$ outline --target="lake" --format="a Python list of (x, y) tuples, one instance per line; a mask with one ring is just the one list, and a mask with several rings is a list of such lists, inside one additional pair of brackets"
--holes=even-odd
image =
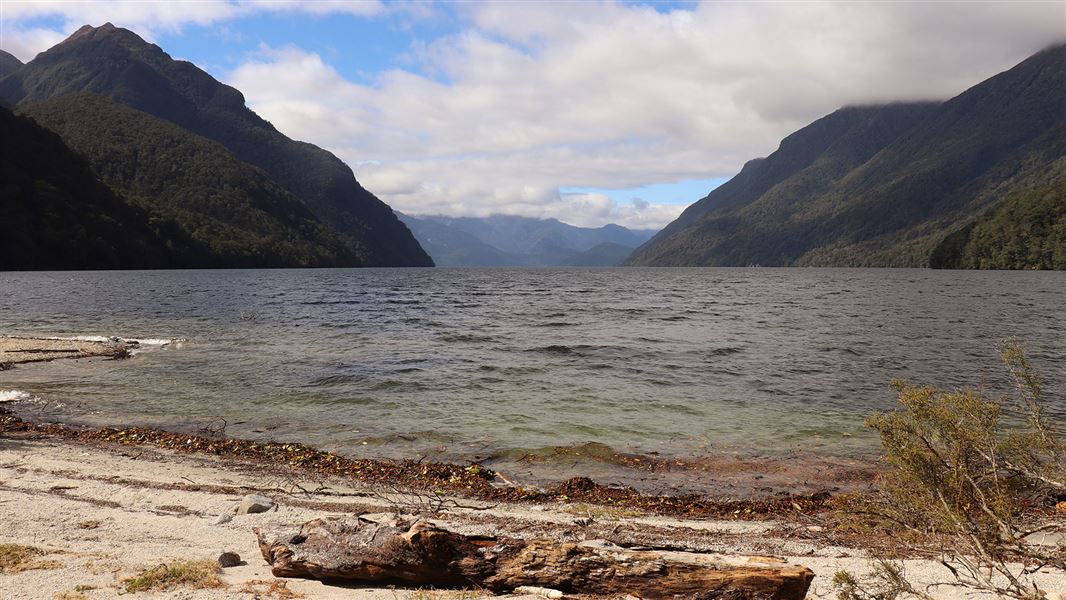
[(1010, 390), (995, 349), (1000, 339), (1013, 335), (1024, 341), (1047, 386), (1054, 414), (1066, 415), (1066, 272), (981, 272), (872, 269), (438, 269), (413, 269), (0, 273), (0, 335), (113, 336), (145, 340), (144, 348), (128, 361), (57, 361), (0, 372), (0, 390), (26, 392), (16, 409), (27, 418), (91, 425), (149, 425), (191, 431), (225, 419), (227, 436), (301, 441), (356, 456), (415, 457), (511, 464), (525, 456), (553, 456), (553, 449), (592, 442), (625, 452), (691, 458), (723, 452), (737, 456), (869, 456), (878, 442), (861, 424), (869, 413), (893, 407), (892, 378), (946, 386), (982, 385), (997, 393)]

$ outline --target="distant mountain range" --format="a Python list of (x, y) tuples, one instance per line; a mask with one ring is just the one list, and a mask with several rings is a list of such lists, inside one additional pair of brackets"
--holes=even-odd
[[(123, 219), (142, 214), (144, 222), (121, 224), (135, 229), (147, 225), (170, 251), (155, 266), (431, 266), (433, 262), (389, 207), (359, 185), (350, 169), (334, 155), (311, 144), (291, 140), (245, 106), (242, 93), (219, 82), (191, 63), (176, 60), (130, 31), (107, 24), (97, 28), (85, 26), (64, 41), (24, 65), (5, 53), (0, 60), (0, 98), (60, 134), (66, 144), (89, 161), (90, 166), (125, 204), (138, 210), (121, 212)], [(24, 211), (36, 192), (20, 187), (17, 194), (5, 194), (3, 210)], [(71, 244), (72, 266), (78, 249)], [(184, 245), (174, 246), (178, 236)]]
[(496, 215), (484, 218), (432, 216), (415, 216), (399, 214), (400, 219), (407, 225), (438, 266), (614, 266), (623, 260), (638, 246), (652, 237), (656, 230), (632, 230), (612, 224), (597, 228), (585, 228), (569, 225), (554, 219), (539, 219), (514, 216)]
[(754, 265), (1006, 268), (1066, 268), (1066, 45), (1048, 49), (945, 102), (843, 108), (788, 136), (771, 156), (749, 162), (738, 175), (694, 204), (626, 260), (629, 265), (670, 266), (741, 266)]

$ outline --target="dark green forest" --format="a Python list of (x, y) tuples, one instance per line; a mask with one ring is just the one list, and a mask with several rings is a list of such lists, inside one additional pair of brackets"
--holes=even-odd
[[(128, 204), (99, 180), (85, 160), (70, 150), (56, 134), (41, 127), (29, 118), (17, 116), (7, 109), (0, 108), (0, 185), (0, 270), (31, 269), (131, 269), (176, 266), (174, 246), (188, 250), (190, 242), (163, 220), (152, 227), (144, 211)], [(168, 237), (172, 240), (170, 246), (163, 240)]]
[(1066, 177), (1045, 188), (1018, 192), (997, 205), (993, 210), (949, 236), (932, 252), (931, 266), (936, 268), (988, 269), (1045, 269), (1066, 270)]
[[(260, 168), (267, 176), (302, 202), (319, 221), (329, 226), (356, 255), (356, 263), (368, 266), (432, 266), (432, 261), (388, 206), (360, 185), (349, 167), (335, 156), (316, 146), (288, 138), (245, 106), (244, 96), (237, 90), (221, 83), (191, 63), (172, 59), (167, 53), (128, 30), (108, 24), (98, 27), (86, 26), (0, 81), (0, 96), (13, 105), (24, 107), (79, 92), (91, 92), (174, 124), (190, 132), (219, 143), (241, 161)], [(316, 261), (316, 252), (295, 252), (301, 261)]]
[[(300, 201), (257, 169), (238, 160), (222, 146), (172, 124), (91, 93), (77, 93), (25, 107), (20, 111), (59, 134), (72, 149), (87, 159), (101, 180), (146, 214), (150, 224), (171, 222), (204, 252), (181, 255), (181, 262), (189, 266), (263, 267), (274, 266), (314, 267), (327, 266), (359, 266), (356, 252), (315, 218)], [(168, 247), (177, 241), (167, 238)]]

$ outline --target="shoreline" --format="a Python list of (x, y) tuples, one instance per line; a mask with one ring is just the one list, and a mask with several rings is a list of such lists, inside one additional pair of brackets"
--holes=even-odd
[[(846, 495), (823, 490), (804, 493), (792, 493), (780, 490), (746, 497), (711, 496), (703, 494), (648, 494), (629, 486), (604, 485), (582, 475), (543, 485), (521, 485), (504, 474), (477, 463), (465, 464), (408, 459), (351, 458), (296, 442), (266, 442), (217, 436), (205, 436), (153, 428), (133, 427), (77, 428), (60, 424), (40, 424), (24, 420), (0, 403), (0, 436), (30, 438), (38, 436), (98, 447), (112, 446), (160, 449), (186, 455), (242, 462), (278, 474), (346, 478), (363, 485), (387, 486), (399, 489), (443, 491), (460, 497), (489, 502), (535, 503), (566, 501), (631, 509), (658, 515), (702, 518), (727, 516), (753, 520), (797, 514), (806, 515), (832, 509), (835, 499)], [(661, 468), (671, 468), (667, 460)], [(656, 469), (655, 464), (643, 468)]]
[[(725, 505), (695, 504), (700, 510), (678, 510), (678, 505), (650, 503), (642, 510), (621, 501), (594, 503), (583, 491), (587, 484), (572, 480), (563, 493), (481, 499), (459, 492), (487, 480), (487, 473), (473, 473), (458, 465), (417, 464), (430, 478), (404, 487), (398, 479), (373, 475), (363, 480), (338, 472), (222, 452), (201, 452), (196, 439), (183, 450), (177, 435), (153, 437), (144, 432), (81, 435), (41, 425), (11, 429), (11, 414), (0, 432), (0, 517), (6, 525), (0, 543), (26, 544), (43, 549), (42, 567), (0, 576), (0, 590), (18, 590), (17, 598), (117, 598), (124, 580), (147, 568), (176, 559), (211, 559), (223, 550), (238, 552), (245, 564), (222, 570), (225, 587), (218, 590), (177, 589), (143, 596), (159, 598), (275, 598), (262, 592), (273, 581), (284, 581), (285, 589), (311, 599), (360, 598), (371, 600), (451, 600), (480, 597), (480, 592), (417, 591), (398, 588), (353, 588), (300, 579), (275, 579), (259, 553), (252, 527), (289, 525), (324, 516), (395, 512), (426, 513), (428, 489), (441, 505), (427, 517), (453, 530), (472, 535), (503, 535), (564, 540), (604, 539), (631, 547), (707, 552), (742, 557), (767, 557), (810, 568), (817, 574), (808, 598), (833, 598), (830, 580), (838, 569), (869, 573), (869, 556), (883, 552), (834, 535), (816, 504), (785, 508), (778, 503), (731, 508)], [(251, 492), (265, 494), (278, 503), (276, 509), (266, 513), (233, 516), (231, 521), (216, 525), (216, 515), (230, 512), (242, 496)], [(910, 557), (904, 561), (912, 578), (929, 583), (948, 574), (930, 558)], [(1066, 589), (1066, 574), (1053, 574), (1048, 581), (1049, 589)], [(436, 484), (454, 478), (445, 495), (436, 496)], [(386, 464), (363, 463), (364, 470), (389, 469)], [(287, 444), (297, 456), (307, 447)], [(951, 591), (943, 598), (964, 597)]]

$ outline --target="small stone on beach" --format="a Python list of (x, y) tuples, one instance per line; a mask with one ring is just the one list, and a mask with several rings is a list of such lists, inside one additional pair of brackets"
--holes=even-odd
[(257, 494), (248, 494), (242, 500), (237, 510), (237, 514), (252, 514), (265, 512), (275, 507), (275, 502), (270, 498)]
[(237, 566), (241, 564), (241, 557), (235, 552), (224, 551), (217, 558), (219, 566), (225, 568)]
[(220, 513), (213, 523), (215, 525), (221, 525), (227, 523), (231, 521), (233, 517), (229, 512)]

